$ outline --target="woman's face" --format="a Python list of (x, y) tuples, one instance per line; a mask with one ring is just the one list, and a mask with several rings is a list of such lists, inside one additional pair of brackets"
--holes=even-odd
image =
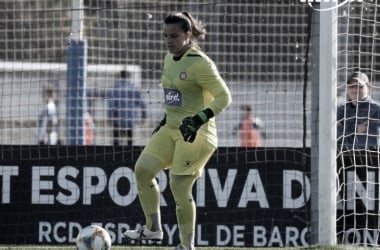
[(180, 56), (189, 48), (190, 44), (190, 32), (185, 32), (180, 29), (180, 24), (165, 24), (164, 27), (164, 39), (170, 53), (171, 53), (175, 56)]
[(349, 97), (350, 100), (354, 102), (363, 100), (367, 98), (369, 94), (369, 89), (367, 85), (361, 85), (361, 87), (357, 81), (358, 80), (352, 80), (347, 86), (347, 93)]

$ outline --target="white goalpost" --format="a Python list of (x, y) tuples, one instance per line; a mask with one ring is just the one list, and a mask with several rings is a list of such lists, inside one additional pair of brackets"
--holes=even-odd
[(320, 11), (314, 11), (312, 31), (313, 38), (312, 43), (313, 52), (312, 71), (312, 119), (317, 122), (312, 122), (311, 167), (311, 180), (313, 189), (311, 200), (311, 235), (312, 243), (323, 246), (332, 246), (336, 245), (336, 112), (337, 60), (337, 28), (338, 24), (337, 13), (337, 2), (322, 2), (320, 5)]

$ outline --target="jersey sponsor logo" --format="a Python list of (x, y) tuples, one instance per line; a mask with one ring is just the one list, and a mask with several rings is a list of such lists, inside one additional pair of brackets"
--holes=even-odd
[(179, 76), (179, 79), (184, 80), (187, 78), (187, 73), (185, 72), (181, 72)]
[(182, 96), (180, 92), (176, 89), (170, 89), (166, 88), (164, 89), (165, 99), (165, 104), (171, 106), (181, 106), (182, 104)]

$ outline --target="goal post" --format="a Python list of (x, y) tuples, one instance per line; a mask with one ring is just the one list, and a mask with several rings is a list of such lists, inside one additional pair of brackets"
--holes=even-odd
[(67, 130), (67, 145), (83, 145), (86, 139), (86, 134), (84, 133), (85, 127), (86, 98), (86, 81), (87, 75), (86, 73), (88, 48), (86, 39), (83, 34), (83, 27), (84, 17), (83, 0), (72, 0), (71, 30), (67, 52), (67, 116), (66, 120)]
[(312, 73), (312, 119), (316, 122), (312, 122), (311, 165), (311, 185), (313, 189), (311, 199), (311, 243), (323, 246), (332, 246), (336, 244), (336, 183), (335, 179), (336, 173), (336, 108), (337, 104), (336, 100), (337, 74), (337, 30), (338, 22), (336, 5), (337, 7), (337, 1), (320, 2), (320, 11), (313, 10), (312, 43), (313, 52)]

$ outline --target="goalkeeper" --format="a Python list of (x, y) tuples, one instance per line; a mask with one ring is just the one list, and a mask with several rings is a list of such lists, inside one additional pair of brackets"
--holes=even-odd
[(179, 250), (193, 250), (196, 215), (196, 208), (192, 194), (192, 187), (196, 180), (201, 174), (206, 164), (216, 149), (217, 145), (217, 135), (214, 117), (231, 104), (231, 96), (229, 90), (219, 73), (213, 61), (203, 53), (197, 45), (197, 41), (204, 40), (205, 31), (202, 25), (187, 12), (183, 12), (169, 15), (164, 22), (164, 38), (169, 51), (164, 60), (162, 83), (164, 91), (166, 115), (154, 132), (150, 141), (146, 146), (136, 162), (135, 171), (137, 182), (139, 199), (145, 216), (145, 226), (139, 229), (126, 231), (125, 235), (129, 238), (135, 240), (162, 240), (163, 236), (160, 213), (159, 188), (154, 176), (164, 169), (170, 169), (170, 186), (176, 205), (176, 211), (181, 243), (174, 249)]

